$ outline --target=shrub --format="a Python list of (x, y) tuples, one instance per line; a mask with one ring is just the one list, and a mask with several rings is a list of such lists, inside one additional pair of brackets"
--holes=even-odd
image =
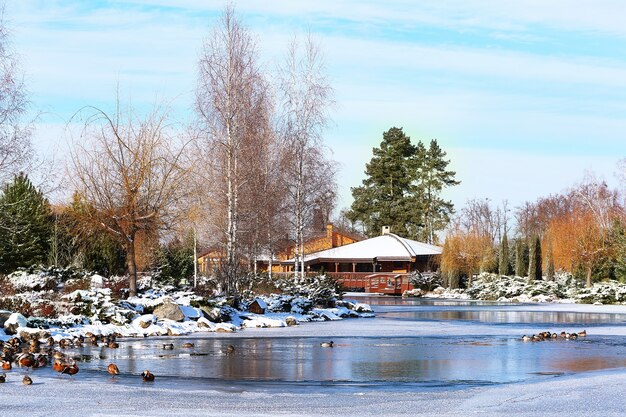
[(410, 279), (411, 284), (415, 287), (427, 291), (431, 291), (435, 288), (443, 285), (443, 280), (438, 272), (422, 272), (416, 271), (411, 274)]

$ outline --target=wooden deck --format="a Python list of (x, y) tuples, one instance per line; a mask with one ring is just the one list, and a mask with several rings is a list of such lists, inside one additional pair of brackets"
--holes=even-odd
[[(362, 289), (366, 292), (371, 293), (377, 293), (393, 295), (401, 295), (404, 291), (413, 289), (414, 288), (410, 281), (410, 273), (381, 272), (373, 273), (372, 272), (362, 273), (340, 272), (326, 272), (327, 275), (336, 279), (344, 288), (353, 290), (358, 289)], [(293, 275), (293, 273), (277, 273), (280, 275)], [(315, 275), (315, 273), (307, 273), (307, 275)]]

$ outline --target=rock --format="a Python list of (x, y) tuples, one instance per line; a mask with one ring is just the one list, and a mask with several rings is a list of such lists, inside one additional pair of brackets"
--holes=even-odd
[(354, 307), (354, 311), (355, 311), (358, 313), (369, 313), (373, 312), (373, 311), (370, 305), (362, 303), (357, 303)]
[(204, 317), (203, 317), (199, 319), (198, 318), (197, 325), (200, 328), (207, 328), (212, 329), (215, 325)]
[(294, 326), (298, 324), (296, 318), (292, 316), (289, 316), (285, 318), (285, 322), (287, 325), (288, 326)]
[(12, 313), (9, 317), (4, 324), (5, 333), (8, 335), (15, 335), (19, 327), (27, 327), (27, 320), (22, 314), (18, 313)]
[(35, 329), (22, 329), (19, 333), (20, 339), (24, 342), (29, 342), (32, 340), (40, 340), (49, 338), (51, 336), (50, 332), (45, 330)]
[(4, 328), (4, 325), (5, 323), (13, 313), (11, 311), (5, 310), (0, 310), (0, 328)]
[(216, 332), (226, 332), (231, 333), (229, 332), (234, 332), (234, 329), (229, 327), (228, 328), (224, 327), (217, 327), (216, 330)]
[(180, 307), (169, 299), (167, 299), (164, 303), (155, 308), (153, 313), (157, 318), (161, 320), (166, 319), (174, 321), (182, 321), (186, 318), (184, 314)]

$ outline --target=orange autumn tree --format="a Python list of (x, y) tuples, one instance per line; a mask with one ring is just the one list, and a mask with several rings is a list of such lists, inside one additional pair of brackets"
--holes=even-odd
[(602, 260), (610, 256), (612, 252), (611, 237), (611, 225), (618, 212), (618, 207), (615, 193), (609, 190), (605, 183), (590, 182), (580, 186), (571, 192), (573, 202), (571, 210), (551, 219), (545, 239), (551, 245), (555, 268), (572, 272), (579, 268), (585, 271), (587, 288), (591, 286), (592, 276)]
[(466, 274), (468, 278), (468, 287), (471, 286), (473, 274), (479, 272), (481, 266), (485, 261), (485, 259), (493, 256), (493, 244), (490, 236), (483, 233), (479, 233), (477, 229), (467, 230), (463, 230), (458, 227), (454, 227), (448, 234), (444, 243), (441, 261), (441, 270), (446, 279), (448, 287), (454, 288), (458, 287), (458, 282), (459, 278), (462, 274)]

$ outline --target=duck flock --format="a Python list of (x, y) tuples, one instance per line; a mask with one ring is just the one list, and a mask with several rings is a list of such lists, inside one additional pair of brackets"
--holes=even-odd
[(563, 339), (570, 340), (575, 340), (581, 337), (586, 337), (587, 335), (586, 329), (582, 331), (570, 333), (563, 331), (559, 333), (554, 332), (554, 333), (547, 331), (538, 333), (531, 336), (525, 335), (522, 336), (522, 341), (527, 342), (538, 342), (542, 341)]
[[(24, 368), (31, 369), (42, 368), (52, 362), (52, 369), (60, 374), (64, 374), (72, 376), (80, 371), (74, 359), (65, 354), (62, 350), (73, 347), (81, 347), (86, 343), (96, 346), (103, 345), (113, 349), (119, 347), (115, 335), (99, 336), (88, 332), (85, 336), (79, 336), (73, 339), (65, 338), (57, 342), (51, 337), (47, 338), (45, 344), (35, 339), (25, 341), (16, 336), (5, 342), (0, 340), (0, 365), (3, 371), (10, 371), (14, 365)], [(110, 363), (107, 368), (107, 372), (114, 377), (120, 373), (119, 369), (116, 364)], [(149, 370), (145, 370), (141, 375), (144, 382), (151, 382), (156, 378)], [(32, 385), (32, 378), (26, 374), (22, 381), (24, 385)], [(8, 380), (6, 373), (1, 373), (0, 378), (0, 383), (4, 383)]]

